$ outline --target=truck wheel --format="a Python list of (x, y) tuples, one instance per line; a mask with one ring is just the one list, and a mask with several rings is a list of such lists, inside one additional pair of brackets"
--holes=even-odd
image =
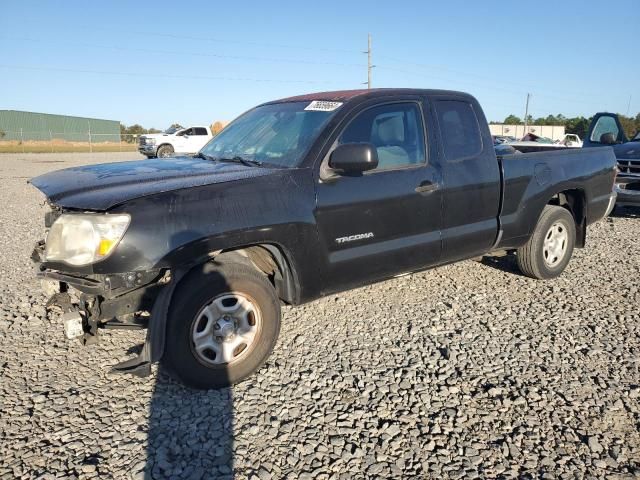
[(173, 156), (174, 150), (172, 146), (170, 145), (163, 145), (158, 148), (156, 156), (159, 158), (167, 158)]
[(517, 262), (520, 269), (527, 276), (538, 279), (549, 279), (557, 277), (564, 271), (571, 257), (574, 248), (576, 235), (574, 218), (569, 211), (559, 206), (546, 205), (539, 219), (533, 234), (527, 243), (517, 250)]
[(174, 295), (168, 317), (165, 352), (162, 361), (169, 371), (186, 385), (198, 389), (221, 388), (237, 383), (256, 371), (265, 361), (274, 348), (280, 330), (280, 304), (274, 288), (263, 274), (250, 266), (236, 263), (218, 265), (204, 264), (201, 271), (186, 278)]

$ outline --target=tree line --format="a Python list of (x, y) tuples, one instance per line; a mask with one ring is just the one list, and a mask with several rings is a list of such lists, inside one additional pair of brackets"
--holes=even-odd
[[(550, 115), (543, 117), (533, 118), (530, 114), (527, 118), (527, 125), (534, 125), (565, 126), (565, 133), (575, 134), (582, 138), (586, 137), (591, 121), (593, 117), (586, 118), (581, 116), (570, 118), (558, 113), (558, 115)], [(626, 116), (618, 113), (619, 118), (627, 137), (632, 138), (636, 133), (640, 131), (640, 112), (634, 117)], [(516, 115), (510, 114), (501, 122), (492, 121), (491, 124), (523, 125), (524, 121)]]

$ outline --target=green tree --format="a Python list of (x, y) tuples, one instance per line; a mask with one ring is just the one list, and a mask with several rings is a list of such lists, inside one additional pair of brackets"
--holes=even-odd
[(218, 134), (224, 127), (222, 122), (220, 121), (215, 121), (210, 127), (211, 131), (214, 136)]
[(580, 116), (581, 117), (568, 118), (565, 122), (565, 133), (576, 134), (581, 138), (585, 138), (587, 134), (591, 120), (591, 118), (587, 118)]
[(6, 135), (5, 131), (4, 130), (0, 130), (0, 139), (5, 137)]
[(511, 114), (512, 115), (507, 116), (504, 121), (503, 123), (505, 124), (512, 125), (518, 125), (523, 123), (521, 119), (515, 115)]
[(637, 115), (635, 118), (626, 116), (621, 114), (618, 114), (619, 119), (627, 138), (632, 138), (637, 133), (638, 129), (637, 121), (638, 117)]

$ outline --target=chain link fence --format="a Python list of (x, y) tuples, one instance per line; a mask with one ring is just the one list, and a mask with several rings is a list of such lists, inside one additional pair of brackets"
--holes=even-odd
[(81, 132), (26, 131), (22, 129), (18, 131), (6, 131), (0, 130), (0, 153), (39, 153), (48, 152), (52, 153), (59, 152), (102, 152), (137, 151), (138, 140), (139, 134), (114, 134), (92, 133), (91, 131)]

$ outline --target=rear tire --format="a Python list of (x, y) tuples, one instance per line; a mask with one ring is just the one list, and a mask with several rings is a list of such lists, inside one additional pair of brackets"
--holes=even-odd
[(162, 145), (158, 148), (156, 156), (159, 158), (167, 158), (173, 156), (174, 152), (174, 148), (170, 145)]
[(550, 279), (558, 277), (565, 269), (571, 258), (576, 239), (575, 220), (569, 211), (560, 206), (546, 205), (538, 221), (535, 229), (528, 242), (517, 250), (517, 263), (522, 273), (532, 278), (539, 279)]
[(251, 266), (236, 263), (222, 264), (207, 263), (202, 266), (200, 271), (190, 274), (180, 285), (173, 298), (169, 311), (167, 327), (165, 352), (162, 359), (163, 365), (185, 385), (198, 389), (223, 388), (239, 382), (259, 369), (273, 350), (280, 330), (280, 303), (274, 288), (264, 275)]

